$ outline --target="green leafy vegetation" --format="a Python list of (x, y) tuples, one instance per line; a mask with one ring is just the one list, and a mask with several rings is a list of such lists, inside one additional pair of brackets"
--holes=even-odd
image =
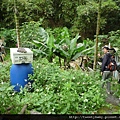
[[(41, 107), (40, 108), (43, 114), (44, 113), (50, 113), (48, 112), (55, 113), (63, 113), (61, 114), (68, 113), (78, 113), (76, 112), (85, 113), (92, 113), (97, 111), (97, 109), (103, 105), (104, 101), (104, 96), (102, 96), (100, 86), (100, 78), (99, 74), (95, 75), (94, 73), (82, 73), (82, 72), (78, 70), (74, 70), (70, 69), (71, 70), (65, 70), (61, 69), (53, 63), (51, 63), (46, 66), (45, 64), (45, 60), (42, 61), (40, 60), (35, 63), (35, 74), (29, 78), (35, 80), (34, 85), (35, 89), (34, 90), (39, 93), (43, 93), (44, 97), (38, 102), (42, 101), (43, 103)], [(47, 101), (43, 98), (46, 97)], [(44, 105), (44, 110), (42, 109), (43, 107)], [(50, 111), (53, 109), (54, 109), (54, 111)], [(51, 96), (50, 98), (48, 97)], [(50, 108), (47, 107), (49, 106)], [(73, 103), (74, 101), (74, 105)]]
[[(98, 1), (96, 0), (79, 0), (75, 1), (67, 0), (59, 0), (59, 2), (55, 0), (44, 1), (44, 0), (39, 1), (35, 0), (33, 1), (29, 0), (29, 1), (22, 0), (17, 0), (17, 5), (19, 21), (20, 21), (20, 27), (24, 22), (39, 21), (41, 17), (43, 19), (42, 26), (42, 27), (46, 28), (51, 27), (49, 28), (63, 27), (65, 26), (69, 28), (72, 34), (70, 34), (74, 36), (79, 32), (80, 34), (82, 39), (90, 38), (93, 39), (95, 33), (97, 21), (97, 13)], [(119, 29), (120, 17), (120, 8), (119, 1), (115, 0), (104, 0), (102, 1), (101, 22), (101, 29), (100, 34), (106, 34), (111, 31), (115, 31)], [(6, 1), (2, 0), (1, 0), (0, 5), (1, 5), (0, 14), (2, 19), (0, 26), (2, 28), (15, 28), (15, 25), (13, 17), (14, 17), (14, 5), (13, 0)], [(33, 28), (35, 31), (34, 27), (33, 25)]]
[[(34, 59), (33, 63), (34, 73), (33, 75), (29, 75), (29, 79), (34, 81), (32, 85), (21, 89), (21, 91), (17, 92), (13, 91), (13, 86), (10, 85), (10, 69), (12, 64), (10, 58), (10, 52), (8, 48), (17, 47), (17, 39), (15, 27), (14, 12), (14, 0), (4, 1), (6, 0), (1, 0), (0, 3), (1, 6), (0, 11), (1, 22), (0, 27), (0, 38), (5, 44), (5, 49), (6, 53), (5, 57), (4, 62), (0, 62), (0, 107), (1, 105), (0, 112), (2, 114), (18, 114), (24, 106), (28, 105), (27, 106), (25, 113), (30, 114), (32, 110), (36, 111), (43, 114), (85, 114), (108, 113), (100, 110), (107, 109), (117, 109), (118, 111), (113, 111), (113, 113), (120, 113), (119, 106), (117, 107), (112, 106), (105, 101), (106, 96), (105, 89), (101, 89), (101, 78), (99, 65), (95, 71), (92, 70), (93, 66), (94, 53), (95, 43), (95, 34), (97, 22), (98, 6), (98, 0), (80, 0), (76, 1), (72, 0), (47, 0), (49, 1), (41, 0), (28, 0), (30, 1), (22, 0), (16, 0), (16, 7), (17, 9), (16, 14), (19, 21), (20, 41), (22, 47), (28, 47), (33, 51)], [(117, 53), (119, 57), (120, 51), (120, 29), (119, 25), (120, 21), (120, 4), (119, 0), (102, 0), (101, 5), (100, 30), (98, 37), (98, 50), (96, 53), (96, 56), (99, 50), (100, 54), (102, 46), (107, 45), (110, 43), (112, 48), (113, 47), (117, 48)], [(89, 58), (85, 61), (84, 65), (88, 67), (87, 64), (92, 64), (90, 70), (86, 69), (80, 69), (81, 65), (79, 64), (77, 69), (71, 68), (70, 64), (71, 60), (72, 62), (80, 58), (78, 57)], [(120, 98), (120, 86), (117, 82), (117, 80), (112, 80), (112, 88), (114, 95)]]
[[(33, 109), (40, 112), (41, 113), (45, 114), (49, 113), (56, 114), (80, 113), (84, 114), (85, 113), (92, 113), (97, 112), (97, 111), (100, 107), (104, 105), (104, 97), (101, 91), (100, 86), (100, 78), (99, 74), (93, 73), (84, 73), (78, 70), (68, 69), (70, 70), (64, 70), (60, 68), (54, 63), (50, 63), (45, 59), (39, 58), (39, 60), (33, 62), (34, 70), (34, 75), (29, 77), (31, 80), (35, 80), (32, 86), (35, 90), (32, 92), (27, 92), (27, 89), (24, 88), (20, 93), (14, 93), (16, 92), (12, 91), (12, 87), (9, 84), (9, 74), (7, 77), (4, 71), (11, 67), (9, 66), (11, 65), (7, 64), (5, 65), (3, 71), (0, 72), (0, 76), (1, 84), (0, 88), (1, 96), (0, 105), (4, 107), (1, 108), (1, 113), (6, 113), (7, 111), (8, 113), (7, 108), (15, 106), (13, 107), (15, 108), (11, 110), (10, 113), (19, 113), (19, 112), (25, 104), (29, 105), (27, 110), (29, 111)], [(4, 97), (4, 101), (2, 100)], [(4, 80), (3, 78), (4, 75)]]
[[(29, 75), (29, 79), (34, 81), (32, 85), (32, 87), (33, 91), (29, 92), (27, 88), (21, 89), (21, 92), (17, 93), (13, 90), (13, 86), (10, 86), (9, 70), (11, 65), (10, 61), (6, 64), (1, 64), (0, 79), (0, 95), (1, 93), (0, 100), (0, 104), (1, 106), (0, 113), (3, 113), (16, 114), (20, 112), (24, 105), (28, 105), (27, 106), (26, 114), (27, 112), (29, 114), (31, 110), (37, 111), (43, 114), (77, 114), (75, 113), (84, 114), (95, 114), (99, 112), (101, 108), (106, 106), (104, 90), (100, 88), (101, 82), (101, 77), (99, 73), (99, 71), (93, 72), (84, 72), (80, 70), (71, 69), (65, 70), (61, 68), (57, 65), (55, 61), (53, 63), (49, 63), (48, 59), (43, 58), (39, 58), (33, 62), (34, 72), (33, 76)], [(113, 80), (113, 88), (112, 86), (113, 91), (115, 91), (116, 96), (120, 97), (119, 94), (120, 90), (119, 89), (119, 85)], [(117, 86), (116, 89), (114, 86)]]

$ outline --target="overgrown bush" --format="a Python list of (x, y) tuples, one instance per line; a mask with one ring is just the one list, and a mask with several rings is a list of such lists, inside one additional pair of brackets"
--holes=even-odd
[[(20, 40), (22, 47), (32, 47), (34, 46), (30, 46), (32, 45), (28, 43), (33, 40), (39, 40), (41, 39), (39, 27), (41, 24), (42, 20), (41, 20), (37, 22), (32, 21), (30, 22), (25, 22), (21, 25), (23, 26), (20, 26)], [(16, 30), (14, 29), (9, 29), (1, 28), (0, 35), (1, 39), (3, 37), (5, 40), (7, 48), (8, 47), (18, 47), (16, 46), (17, 42), (17, 37)]]
[[(10, 64), (5, 64), (4, 67), (4, 71), (1, 75), (1, 71), (0, 74), (0, 78), (2, 78), (0, 88), (0, 95), (1, 93), (0, 100), (0, 104), (1, 108), (0, 109), (0, 113), (7, 113), (16, 114), (20, 112), (24, 105), (28, 105), (27, 109), (27, 113), (29, 113), (29, 111), (34, 110), (38, 111), (43, 114), (50, 114), (48, 113), (55, 114), (70, 114), (83, 113), (81, 114), (87, 113), (85, 114), (91, 113), (95, 113), (100, 107), (104, 105), (104, 97), (101, 91), (100, 86), (100, 77), (98, 73), (91, 73), (83, 72), (80, 70), (72, 70), (74, 69), (65, 70), (60, 68), (54, 63), (49, 63), (46, 59), (41, 59), (40, 57), (38, 61), (34, 61), (33, 65), (34, 69), (34, 75), (29, 78), (34, 81), (32, 86), (34, 90), (33, 92), (28, 92), (26, 88), (20, 90), (22, 91), (18, 93), (16, 93), (12, 90), (14, 86), (10, 86), (9, 81), (9, 76)], [(3, 79), (3, 76), (5, 76), (5, 79)], [(7, 71), (7, 76), (6, 74)]]
[(16, 39), (13, 38), (16, 38), (16, 34), (15, 29), (9, 29), (1, 28), (0, 31), (0, 39), (3, 38), (6, 45), (4, 46), (11, 47), (15, 47), (16, 45)]
[(13, 96), (14, 92), (12, 91), (13, 87), (14, 86), (10, 86), (10, 72), (11, 62), (9, 61), (7, 61), (3, 63), (0, 63), (0, 107), (1, 105), (0, 109), (0, 113), (9, 113), (9, 109), (11, 108), (12, 110), (11, 112), (15, 113), (13, 112), (17, 109), (15, 108), (16, 106), (16, 100)]
[(7, 61), (3, 63), (0, 62), (0, 80), (1, 84), (3, 82), (8, 82), (10, 78), (10, 72), (11, 62), (9, 61)]
[(31, 78), (30, 79), (34, 80), (33, 86), (34, 88), (34, 93), (37, 93), (39, 97), (36, 101), (37, 102), (32, 103), (33, 107), (33, 108), (42, 113), (50, 113), (55, 114), (53, 113), (61, 114), (68, 113), (66, 114), (75, 113), (93, 113), (97, 111), (103, 104), (104, 106), (104, 98), (101, 92), (100, 85), (100, 77), (98, 73), (85, 73), (80, 70), (72, 70), (74, 69), (65, 70), (61, 69), (53, 63), (48, 63), (48, 61), (40, 59), (32, 65), (34, 65), (34, 75), (29, 77)]

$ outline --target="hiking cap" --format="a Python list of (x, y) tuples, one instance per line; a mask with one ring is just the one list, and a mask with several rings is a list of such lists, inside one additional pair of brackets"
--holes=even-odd
[(109, 48), (106, 44), (103, 48), (104, 50), (104, 48), (108, 50), (109, 50)]

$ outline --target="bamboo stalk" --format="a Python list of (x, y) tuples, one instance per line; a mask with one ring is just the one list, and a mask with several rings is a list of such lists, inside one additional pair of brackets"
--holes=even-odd
[(14, 106), (11, 106), (6, 109), (7, 111), (11, 110)]
[(96, 35), (96, 40), (95, 49), (94, 58), (94, 62), (93, 69), (95, 70), (96, 69), (97, 61), (98, 47), (98, 38), (100, 27), (100, 20), (101, 8), (101, 4), (102, 0), (99, 0), (98, 14), (97, 18), (97, 22)]
[(24, 105), (22, 109), (18, 114), (25, 114), (25, 110), (27, 109), (27, 105), (28, 104)]
[(16, 26), (16, 30), (17, 38), (17, 42), (18, 48), (21, 46), (20, 41), (20, 36), (19, 23), (18, 17), (17, 14), (18, 16), (17, 4), (17, 0), (14, 0), (14, 14)]
[(6, 108), (6, 110), (5, 114), (10, 114), (11, 110), (14, 106), (8, 106), (10, 107)]

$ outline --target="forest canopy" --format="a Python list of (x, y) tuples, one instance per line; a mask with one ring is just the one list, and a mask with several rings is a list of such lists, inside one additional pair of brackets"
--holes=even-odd
[[(68, 27), (72, 34), (74, 35), (79, 32), (81, 36), (82, 39), (90, 38), (94, 38), (95, 33), (96, 29), (97, 14), (98, 4), (98, 0), (58, 0), (60, 1), (54, 0), (17, 0), (17, 6), (18, 14), (20, 25), (25, 22), (36, 21), (36, 22), (40, 20), (41, 19), (43, 19), (42, 26), (42, 27), (46, 28), (51, 27), (49, 28), (64, 27), (64, 26)], [(111, 31), (115, 31), (120, 29), (119, 25), (120, 21), (120, 1), (118, 0), (102, 0), (101, 13), (101, 25), (100, 34), (106, 34)], [(11, 29), (15, 28), (14, 11), (14, 1), (12, 0), (1, 0), (0, 3), (0, 19), (1, 17), (0, 26), (2, 28), (6, 28)]]

